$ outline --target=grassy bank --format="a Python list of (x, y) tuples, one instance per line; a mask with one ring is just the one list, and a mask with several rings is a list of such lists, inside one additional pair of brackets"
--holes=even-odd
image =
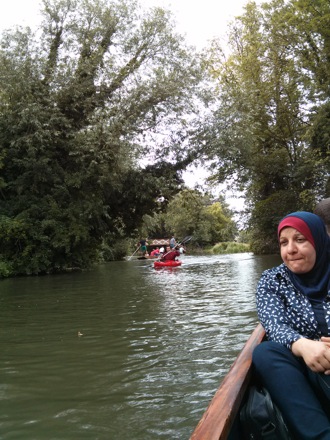
[(210, 254), (226, 254), (233, 253), (250, 252), (251, 250), (250, 245), (246, 243), (228, 242), (220, 242), (222, 243), (218, 243), (212, 247), (208, 248), (205, 249), (205, 253)]

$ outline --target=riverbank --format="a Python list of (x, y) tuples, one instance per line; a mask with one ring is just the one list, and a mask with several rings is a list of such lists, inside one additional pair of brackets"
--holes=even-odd
[(231, 254), (240, 253), (251, 252), (251, 248), (250, 244), (246, 243), (230, 242), (221, 242), (213, 246), (204, 248), (192, 248), (188, 250), (191, 255), (203, 253), (203, 254), (210, 255)]

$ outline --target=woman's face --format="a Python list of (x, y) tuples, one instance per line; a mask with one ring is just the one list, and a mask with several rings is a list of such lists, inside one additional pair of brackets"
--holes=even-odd
[(305, 236), (294, 228), (290, 227), (284, 227), (280, 233), (280, 250), (282, 259), (285, 264), (293, 273), (300, 274), (308, 273), (314, 267), (316, 259), (316, 252), (313, 246), (305, 237)]

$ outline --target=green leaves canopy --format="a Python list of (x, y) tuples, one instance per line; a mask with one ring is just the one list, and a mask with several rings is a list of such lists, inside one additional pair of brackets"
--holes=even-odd
[(214, 202), (209, 195), (204, 195), (196, 190), (185, 189), (175, 196), (168, 206), (165, 218), (165, 226), (168, 233), (172, 233), (177, 237), (184, 237), (189, 235), (193, 235), (194, 241), (202, 245), (213, 245), (222, 241), (230, 241), (235, 238), (236, 226), (224, 202)]
[(247, 4), (243, 15), (233, 22), (229, 34), (230, 53), (224, 52), (217, 41), (209, 52), (209, 68), (217, 83), (218, 106), (210, 123), (202, 133), (207, 142), (206, 157), (212, 161), (213, 181), (220, 182), (229, 177), (237, 184), (238, 189), (245, 190), (252, 214), (251, 221), (253, 232), (253, 249), (258, 252), (274, 252), (277, 248), (274, 224), (284, 215), (295, 210), (312, 210), (316, 198), (326, 194), (326, 189), (329, 185), (329, 145), (328, 136), (329, 66), (329, 25), (330, 9), (329, 2), (320, 0), (315, 2), (274, 0), (259, 7), (253, 1)]
[[(170, 191), (177, 191), (180, 181), (178, 172), (193, 159), (177, 141), (174, 146), (164, 135), (172, 121), (171, 130), (181, 134), (187, 112), (193, 111), (193, 97), (200, 78), (199, 65), (195, 55), (185, 47), (180, 36), (175, 35), (169, 13), (157, 7), (143, 14), (136, 1), (68, 0), (44, 0), (43, 25), (34, 35), (29, 29), (6, 32), (2, 37), (0, 55), (0, 192), (0, 259), (6, 262), (15, 274), (48, 272), (70, 267), (85, 267), (98, 258), (99, 248), (106, 235), (110, 239), (132, 233), (141, 221), (144, 212), (152, 209), (165, 180)], [(142, 170), (138, 162), (142, 157), (157, 158), (159, 162)], [(171, 162), (164, 160), (164, 153), (170, 154)]]

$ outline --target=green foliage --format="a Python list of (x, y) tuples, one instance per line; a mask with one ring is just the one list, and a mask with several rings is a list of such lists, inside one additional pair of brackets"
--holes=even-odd
[(13, 275), (13, 270), (10, 264), (6, 262), (0, 260), (0, 279), (9, 277)]
[(244, 230), (240, 230), (238, 234), (237, 241), (238, 243), (249, 244), (252, 242), (251, 233), (251, 231), (246, 229), (242, 229)]
[(219, 241), (225, 241), (234, 238), (236, 231), (236, 226), (231, 218), (227, 217), (224, 211), (220, 202), (216, 202), (211, 205), (206, 207), (205, 212), (210, 224), (211, 228), (211, 244)]
[(100, 253), (99, 257), (100, 261), (105, 261), (107, 262), (112, 261), (121, 260), (130, 253), (130, 245), (129, 240), (123, 238), (121, 239), (110, 234), (107, 234), (104, 240), (100, 249)]
[(249, 244), (245, 243), (229, 242), (223, 242), (221, 243), (217, 243), (213, 248), (209, 250), (210, 253), (215, 254), (228, 254), (235, 253), (250, 252), (251, 249)]
[(300, 209), (295, 194), (285, 191), (280, 191), (273, 194), (267, 198), (257, 203), (251, 218), (251, 232), (250, 230), (251, 247), (254, 252), (258, 254), (272, 254), (278, 252), (278, 244), (276, 232), (278, 223), (281, 218), (289, 212), (292, 212)]
[[(197, 228), (205, 229), (202, 227), (204, 219), (202, 213), (205, 203), (205, 199), (203, 202), (203, 196), (198, 191), (185, 189), (170, 201), (167, 211), (165, 221), (165, 226), (169, 235), (175, 234), (178, 237), (184, 237), (190, 235), (194, 235), (196, 240)], [(204, 233), (204, 240), (208, 233), (206, 230)]]
[(217, 80), (218, 107), (214, 113), (214, 119), (203, 131), (203, 138), (208, 140), (207, 155), (212, 162), (213, 181), (221, 182), (230, 176), (239, 190), (244, 188), (251, 211), (252, 249), (256, 252), (273, 252), (277, 245), (275, 224), (281, 216), (298, 209), (311, 210), (317, 196), (325, 195), (329, 180), (328, 106), (329, 92), (329, 38), (328, 34), (330, 14), (329, 2), (321, 0), (315, 2), (274, 0), (259, 6), (250, 1), (246, 6), (245, 13), (234, 21), (230, 29), (229, 40), (231, 52), (225, 54), (216, 41), (208, 53), (208, 63), (211, 75)]
[(173, 234), (180, 239), (181, 238), (192, 235), (195, 241), (202, 245), (209, 244), (213, 244), (220, 241), (233, 239), (237, 231), (236, 225), (231, 218), (229, 209), (223, 207), (224, 203), (217, 202), (213, 202), (209, 195), (204, 195), (196, 190), (184, 189), (172, 198), (168, 205), (166, 212), (159, 213), (152, 216), (145, 217), (145, 228), (143, 231), (145, 236), (165, 236), (169, 237)]
[[(145, 213), (153, 211), (158, 205), (156, 199), (164, 188), (170, 197), (180, 189), (181, 182), (179, 173), (192, 159), (193, 155), (178, 144), (174, 136), (181, 136), (187, 112), (193, 109), (195, 88), (200, 80), (199, 63), (194, 53), (185, 47), (181, 37), (175, 34), (169, 13), (158, 7), (142, 14), (136, 1), (70, 0), (43, 0), (43, 27), (35, 34), (28, 30), (21, 29), (2, 34), (0, 54), (0, 211), (3, 216), (0, 226), (0, 259), (8, 265), (14, 274), (30, 274), (47, 273), (72, 268), (86, 268), (105, 254), (104, 247), (109, 234), (121, 240), (124, 235), (134, 235)], [(161, 153), (150, 138), (159, 136), (174, 119), (173, 138)], [(140, 159), (157, 152), (157, 162), (143, 169), (138, 164)], [(113, 255), (122, 254), (111, 248)], [(172, 161), (166, 161), (169, 153)]]
[(139, 228), (140, 237), (148, 237), (161, 238), (169, 236), (166, 230), (165, 225), (166, 213), (162, 212), (157, 212), (156, 209), (152, 215), (148, 214), (143, 216), (143, 223), (140, 229)]

